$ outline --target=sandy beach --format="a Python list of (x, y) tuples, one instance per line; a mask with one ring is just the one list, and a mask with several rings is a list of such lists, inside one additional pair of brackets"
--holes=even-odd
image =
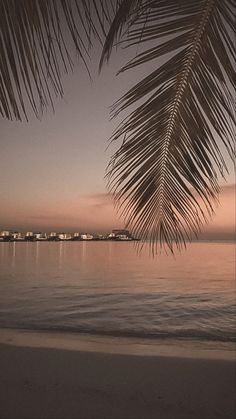
[(52, 419), (69, 419), (73, 418), (82, 419), (147, 419), (151, 418), (170, 419), (235, 419), (235, 365), (233, 360), (181, 357), (157, 355), (133, 355), (114, 353), (96, 352), (73, 349), (46, 348), (33, 345), (29, 347), (23, 342), (22, 346), (15, 346), (14, 339), (8, 345), (5, 338), (5, 343), (0, 343), (0, 419), (7, 419)]

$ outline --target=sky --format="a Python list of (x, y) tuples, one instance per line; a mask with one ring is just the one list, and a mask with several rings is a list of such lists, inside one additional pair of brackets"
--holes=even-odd
[[(118, 77), (114, 76), (117, 69), (128, 59), (125, 51), (114, 56), (109, 65), (104, 67), (101, 75), (97, 74), (99, 52), (97, 50), (92, 68), (92, 82), (84, 69), (77, 65), (72, 74), (63, 76), (64, 98), (55, 100), (55, 113), (48, 108), (40, 121), (32, 114), (29, 122), (19, 122), (0, 119), (1, 178), (0, 183), (0, 229), (46, 231), (108, 232), (115, 228), (123, 228), (124, 224), (115, 211), (112, 199), (106, 188), (105, 169), (113, 152), (117, 149), (119, 144), (114, 144), (107, 148), (109, 138), (120, 120), (109, 120), (109, 107), (140, 77), (142, 70), (137, 70), (132, 77), (128, 74), (122, 74)], [(212, 221), (205, 229), (202, 237), (219, 238), (232, 238), (234, 233), (235, 203), (235, 179), (232, 164), (228, 162), (230, 172), (226, 181), (221, 181), (222, 189), (219, 204)]]

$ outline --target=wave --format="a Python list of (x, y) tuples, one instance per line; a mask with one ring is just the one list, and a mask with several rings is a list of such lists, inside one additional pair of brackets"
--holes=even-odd
[(140, 331), (122, 330), (104, 330), (85, 327), (61, 326), (59, 327), (55, 325), (47, 326), (39, 325), (36, 327), (29, 324), (30, 323), (24, 324), (19, 325), (0, 325), (1, 328), (24, 330), (48, 332), (58, 332), (78, 334), (83, 334), (97, 336), (132, 338), (153, 340), (187, 340), (229, 343), (236, 343), (236, 338), (235, 333), (231, 332), (224, 333), (221, 331), (211, 331), (213, 332), (198, 330), (189, 330), (185, 329), (176, 331), (156, 331), (152, 333)]

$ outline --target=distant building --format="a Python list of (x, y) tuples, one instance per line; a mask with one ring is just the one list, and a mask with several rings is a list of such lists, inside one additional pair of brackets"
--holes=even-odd
[(57, 238), (57, 233), (55, 231), (51, 231), (51, 233), (49, 233), (48, 238), (49, 239)]
[(92, 240), (93, 239), (93, 235), (92, 235), (88, 233), (84, 234), (81, 234), (81, 239), (84, 240)]
[(1, 240), (6, 241), (11, 241), (13, 239), (12, 236), (11, 232), (9, 231), (2, 231), (0, 234)]
[(25, 240), (28, 241), (34, 241), (35, 240), (34, 235), (34, 233), (30, 231), (28, 231), (27, 233), (26, 231)]
[(112, 233), (117, 237), (118, 236), (125, 236), (129, 238), (130, 236), (131, 238), (131, 236), (128, 230), (122, 229), (115, 229), (111, 231), (113, 232)]
[(20, 240), (31, 241), (59, 241), (57, 240), (65, 241), (70, 240), (74, 241), (78, 240), (83, 240), (87, 241), (92, 240), (115, 240), (119, 241), (124, 240), (124, 241), (133, 240), (137, 240), (132, 237), (128, 230), (122, 229), (113, 229), (111, 233), (105, 235), (97, 233), (92, 234), (88, 233), (83, 233), (75, 232), (69, 233), (59, 232), (51, 232), (48, 234), (44, 232), (37, 232), (27, 231), (26, 233), (22, 233), (17, 231), (12, 232), (10, 231), (4, 230), (0, 232), (0, 241), (16, 241)]
[(72, 238), (71, 234), (69, 233), (59, 233), (58, 236), (59, 240), (71, 240)]
[(50, 232), (50, 233), (47, 238), (49, 241), (55, 241), (59, 239), (58, 236), (59, 235), (55, 232)]
[(33, 235), (36, 241), (37, 240), (47, 240), (47, 234), (45, 233), (39, 232), (35, 232)]
[(50, 232), (49, 237), (57, 237), (57, 233), (55, 232)]
[(96, 241), (100, 240), (103, 240), (105, 238), (104, 235), (100, 234), (96, 233), (98, 234), (94, 234), (93, 236), (93, 240), (98, 240)]
[(32, 232), (26, 232), (25, 238), (26, 237), (33, 237), (34, 233)]
[(8, 231), (1, 231), (0, 234), (1, 237), (6, 237), (11, 235), (12, 234)]
[(128, 230), (120, 229), (115, 229), (108, 235), (108, 239), (113, 240), (132, 240), (132, 236), (130, 234)]
[(24, 240), (25, 237), (24, 236), (21, 232), (13, 232), (12, 234), (12, 238), (15, 240)]

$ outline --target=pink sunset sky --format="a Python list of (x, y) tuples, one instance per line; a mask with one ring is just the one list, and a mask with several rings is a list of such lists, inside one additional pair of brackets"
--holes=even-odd
[[(106, 192), (105, 169), (113, 152), (117, 149), (118, 143), (107, 149), (108, 140), (119, 121), (115, 120), (109, 121), (109, 107), (136, 81), (125, 73), (115, 78), (114, 73), (122, 64), (120, 55), (115, 57), (109, 66), (105, 67), (101, 75), (97, 77), (97, 68), (94, 64), (94, 82), (90, 81), (87, 73), (77, 66), (73, 74), (64, 77), (64, 98), (55, 100), (55, 115), (49, 109), (39, 122), (32, 114), (29, 122), (15, 122), (0, 119), (1, 129), (0, 145), (1, 149), (0, 214), (0, 229), (35, 230), (54, 231), (52, 230), (89, 232), (96, 231), (109, 231), (113, 228), (123, 227), (124, 223), (116, 214), (111, 197)], [(217, 238), (232, 238), (234, 233), (235, 205), (235, 179), (232, 163), (227, 159), (229, 168), (228, 185), (222, 181), (222, 191), (219, 205), (211, 223), (206, 227), (204, 235)], [(139, 78), (141, 70), (137, 70), (134, 77)], [(121, 59), (125, 62), (127, 57), (125, 52)]]

